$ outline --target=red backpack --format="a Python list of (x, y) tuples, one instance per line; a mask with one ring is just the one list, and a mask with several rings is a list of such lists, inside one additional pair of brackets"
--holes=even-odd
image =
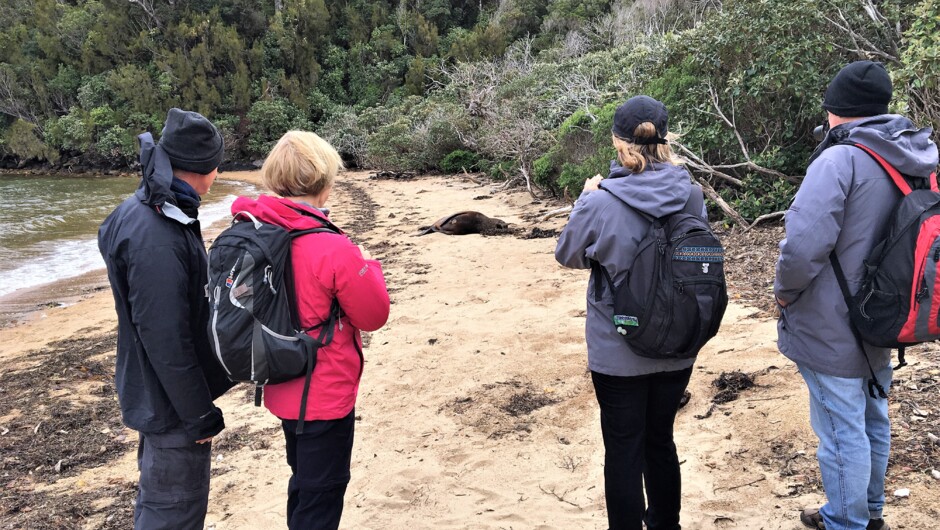
[[(908, 346), (940, 339), (940, 201), (935, 172), (927, 178), (929, 190), (923, 178), (910, 178), (903, 175), (875, 151), (861, 144), (849, 144), (861, 149), (873, 158), (888, 174), (903, 195), (891, 218), (884, 236), (874, 247), (865, 263), (865, 275), (859, 291), (853, 295), (849, 290), (843, 270), (834, 251), (830, 255), (830, 261), (849, 310), (850, 321), (857, 340), (879, 347), (895, 348), (899, 349), (899, 363), (896, 368), (905, 367), (904, 348)], [(877, 381), (869, 362), (872, 378), (869, 382), (869, 392), (874, 398), (876, 389), (880, 397), (887, 398), (883, 388)]]

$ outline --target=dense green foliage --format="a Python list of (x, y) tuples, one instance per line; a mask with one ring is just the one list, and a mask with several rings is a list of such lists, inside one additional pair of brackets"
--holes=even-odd
[(828, 80), (845, 63), (865, 57), (886, 62), (895, 79), (895, 110), (940, 127), (940, 1), (908, 0), (838, 3), (831, 0), (579, 0), (346, 0), (338, 3), (324, 0), (174, 0), (8, 0), (0, 10), (0, 161), (6, 164), (34, 163), (128, 167), (136, 160), (135, 134), (159, 130), (168, 107), (175, 106), (200, 111), (215, 121), (225, 135), (227, 161), (258, 161), (286, 129), (314, 129), (336, 146), (350, 164), (398, 170), (484, 171), (494, 178), (527, 180), (544, 190), (576, 196), (586, 178), (606, 171), (613, 154), (609, 132), (615, 106), (631, 95), (645, 92), (666, 102), (679, 153), (692, 161), (695, 177), (709, 184), (747, 220), (787, 206), (813, 146), (810, 131), (825, 118), (819, 103)]

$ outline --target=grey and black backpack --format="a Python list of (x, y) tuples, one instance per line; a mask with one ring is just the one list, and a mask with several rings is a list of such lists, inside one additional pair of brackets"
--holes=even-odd
[(701, 188), (695, 185), (683, 211), (658, 219), (637, 211), (650, 222), (650, 227), (638, 246), (635, 260), (625, 280), (615, 286), (606, 269), (597, 262), (593, 263), (595, 275), (595, 299), (600, 302), (604, 284), (612, 290), (614, 302), (613, 324), (636, 355), (658, 359), (682, 359), (695, 357), (706, 342), (717, 334), (728, 300), (723, 266), (725, 250), (706, 221), (700, 218), (704, 200)]
[[(261, 222), (248, 212), (239, 212), (231, 225), (215, 239), (208, 252), (208, 278), (207, 291), (210, 308), (208, 334), (217, 359), (232, 381), (256, 384), (255, 404), (260, 406), (262, 385), (279, 383), (303, 376), (307, 377), (300, 407), (298, 433), (302, 430), (311, 376), (316, 363), (318, 349), (331, 343), (341, 312), (337, 299), (332, 300), (329, 319), (310, 328), (301, 328), (297, 314), (290, 251), (291, 242), (294, 238), (321, 232), (342, 233), (335, 225), (317, 217), (324, 226), (306, 230), (290, 231), (277, 225)], [(317, 338), (310, 336), (308, 331), (320, 329)]]

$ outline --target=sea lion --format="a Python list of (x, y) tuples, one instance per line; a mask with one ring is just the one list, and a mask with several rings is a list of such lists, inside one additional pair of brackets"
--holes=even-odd
[(477, 233), (486, 234), (505, 232), (509, 230), (508, 223), (500, 219), (490, 218), (480, 212), (470, 211), (462, 211), (443, 218), (439, 220), (429, 227), (419, 229), (422, 231), (416, 235), (425, 235), (433, 232), (437, 232), (449, 235), (460, 235)]

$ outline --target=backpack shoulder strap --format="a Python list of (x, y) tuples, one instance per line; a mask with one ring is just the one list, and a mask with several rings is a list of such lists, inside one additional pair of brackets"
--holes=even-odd
[[(296, 292), (291, 253), (288, 252), (286, 263), (284, 265), (284, 284), (287, 291), (287, 296), (289, 308), (289, 312), (293, 327), (296, 331), (301, 328), (299, 314), (297, 307)], [(324, 223), (324, 226), (309, 229), (289, 231), (288, 234), (292, 240), (297, 237), (315, 233), (327, 233), (342, 234), (337, 227), (327, 220), (317, 217), (317, 219)]]
[(698, 216), (700, 215), (704, 208), (704, 194), (703, 189), (694, 183), (691, 188), (690, 195), (682, 212)]

